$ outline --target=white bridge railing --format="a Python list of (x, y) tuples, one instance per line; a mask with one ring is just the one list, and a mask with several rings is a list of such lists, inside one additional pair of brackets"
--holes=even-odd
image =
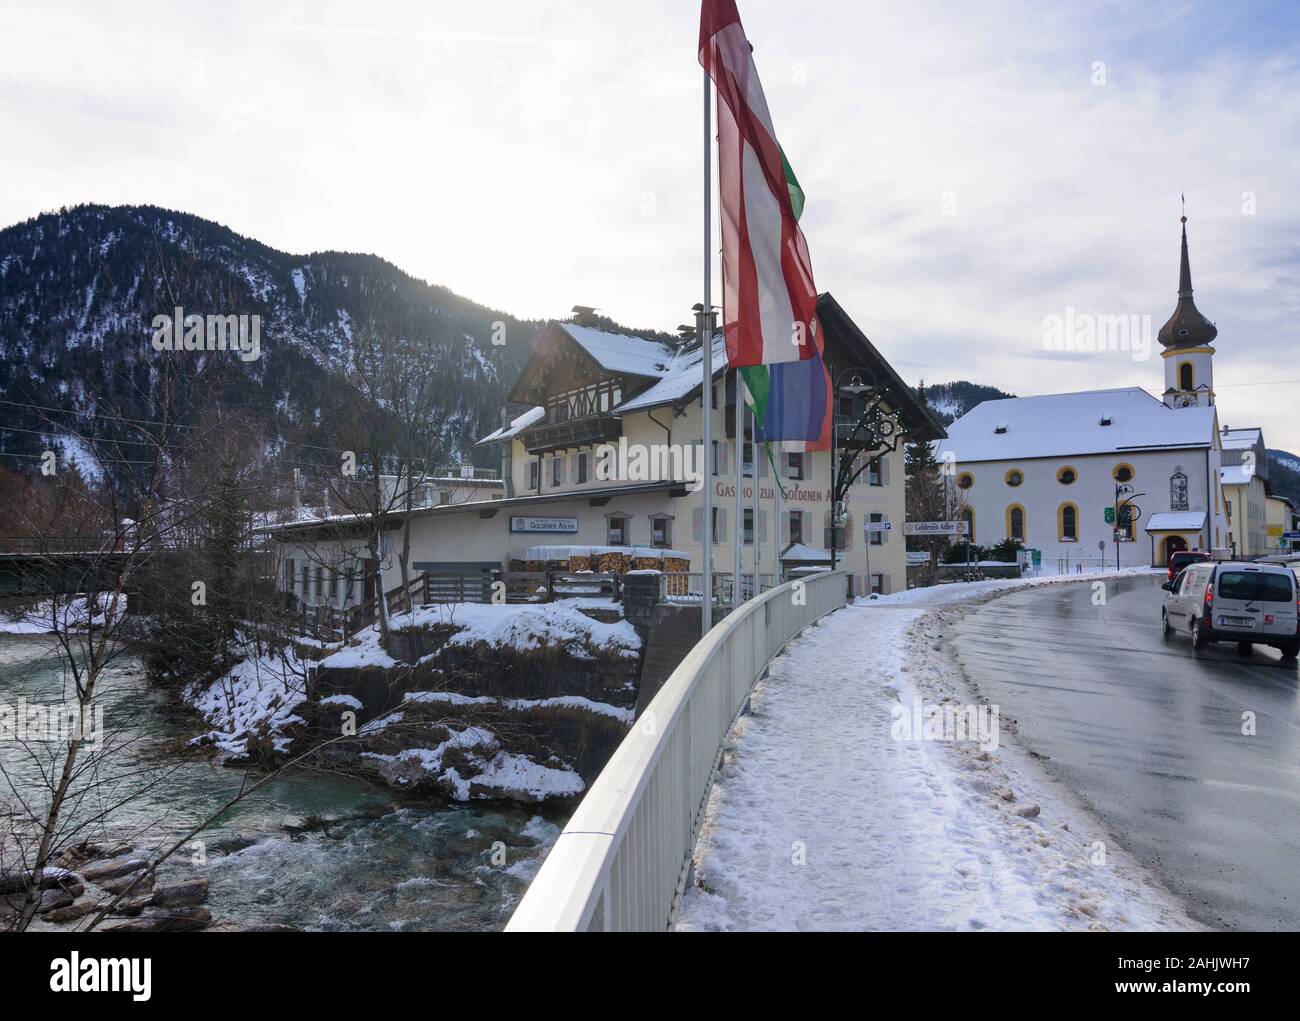
[(693, 647), (649, 704), (581, 801), (507, 925), (507, 931), (665, 930), (672, 926), (712, 780), (726, 735), (770, 661), (808, 625), (846, 604), (847, 576), (837, 570), (782, 584), (741, 605)]

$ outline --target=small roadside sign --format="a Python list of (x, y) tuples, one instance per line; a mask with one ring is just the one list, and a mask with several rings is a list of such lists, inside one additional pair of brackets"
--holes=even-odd
[(864, 525), (864, 530), (869, 533), (874, 532), (886, 532), (892, 530), (892, 523), (888, 521), (883, 521), (877, 522), (867, 521)]
[(1300, 531), (1289, 531), (1281, 533), (1284, 540), (1293, 541), (1300, 540)]
[(932, 553), (924, 551), (907, 551), (906, 556), (906, 560), (907, 566), (914, 566), (929, 565), (932, 558)]
[(968, 523), (964, 521), (918, 521), (918, 522), (905, 522), (903, 529), (905, 536), (965, 535), (968, 531)]

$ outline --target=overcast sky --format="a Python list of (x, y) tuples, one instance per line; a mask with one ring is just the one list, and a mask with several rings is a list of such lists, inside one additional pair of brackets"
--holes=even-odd
[[(1216, 372), (1221, 422), (1264, 426), (1267, 443), (1300, 452), (1300, 191), (1300, 5), (1293, 3), (961, 3), (738, 0), (781, 141), (808, 195), (804, 223), (819, 288), (833, 293), (906, 379), (985, 381), (1020, 394), (1132, 385), (1163, 389), (1162, 362), (1122, 352), (1084, 354), (1046, 350), (1044, 320), (1051, 315), (1146, 315), (1154, 333), (1173, 310), (1177, 292), (1179, 194), (1186, 191), (1196, 303), (1218, 326)], [(696, 0), (589, 2), (73, 4), (0, 2), (0, 224), (75, 202), (151, 203), (197, 213), (288, 252), (334, 249), (377, 253), (410, 273), (521, 317), (559, 316), (587, 303), (626, 323), (672, 329), (701, 293), (701, 77)]]

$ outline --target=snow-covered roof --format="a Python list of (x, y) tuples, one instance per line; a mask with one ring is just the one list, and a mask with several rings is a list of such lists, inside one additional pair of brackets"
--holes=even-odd
[(984, 401), (947, 427), (948, 437), (936, 446), (938, 457), (950, 451), (958, 463), (1041, 457), (1061, 457), (1158, 449), (1211, 447), (1216, 416), (1213, 407), (1170, 408), (1140, 388), (1131, 387)]
[(1252, 478), (1256, 473), (1253, 466), (1248, 466), (1244, 464), (1222, 466), (1219, 471), (1221, 484), (1227, 486), (1249, 486)]
[(1145, 527), (1146, 532), (1188, 532), (1201, 530), (1205, 524), (1206, 515), (1204, 511), (1177, 511), (1175, 512), (1164, 512), (1153, 514)]
[(1248, 449), (1262, 442), (1262, 430), (1256, 427), (1231, 429), (1224, 427), (1221, 436), (1221, 446), (1226, 449)]
[[(648, 409), (677, 401), (689, 395), (701, 386), (703, 349), (701, 345), (685, 352), (676, 353), (666, 375), (644, 392), (623, 402), (614, 409), (615, 414)], [(727, 361), (724, 337), (721, 333), (714, 337), (712, 369), (715, 378), (725, 370)]]
[(475, 445), (478, 446), (511, 438), (545, 417), (545, 408), (539, 406), (531, 409), (513, 420), (508, 426), (504, 426), (477, 441)]
[(557, 324), (599, 364), (608, 371), (651, 377), (661, 377), (669, 372), (676, 353), (672, 347), (657, 341), (565, 322)]
[(815, 562), (830, 561), (831, 556), (828, 551), (810, 546), (802, 543), (794, 543), (779, 555), (782, 562), (791, 561)]

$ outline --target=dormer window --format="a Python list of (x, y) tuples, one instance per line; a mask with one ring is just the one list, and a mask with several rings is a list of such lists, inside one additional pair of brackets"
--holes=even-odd
[(1111, 416), (1107, 415), (1103, 415), (1100, 419), (1099, 424), (1104, 427), (1112, 425), (1112, 420)]
[(995, 425), (994, 433), (999, 435), (1007, 433), (1008, 428), (1005, 424)]

